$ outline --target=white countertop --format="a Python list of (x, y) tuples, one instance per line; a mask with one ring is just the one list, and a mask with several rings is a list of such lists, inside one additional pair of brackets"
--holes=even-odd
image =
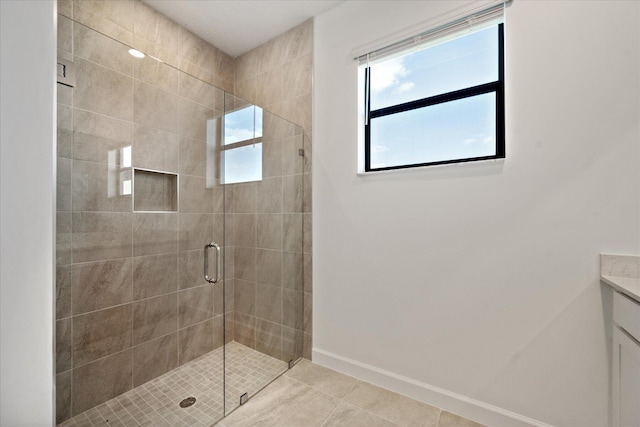
[(617, 255), (601, 254), (600, 259), (600, 275), (601, 280), (609, 285), (619, 292), (624, 294), (640, 303), (640, 256), (626, 255)]
[(628, 296), (636, 301), (640, 304), (640, 279), (636, 278), (621, 277), (613, 276), (602, 275), (601, 280), (611, 286), (616, 290)]

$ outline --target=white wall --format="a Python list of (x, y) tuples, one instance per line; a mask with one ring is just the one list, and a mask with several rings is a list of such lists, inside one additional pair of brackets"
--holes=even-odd
[(53, 303), (54, 187), (55, 109), (56, 3), (52, 1), (13, 1), (1, 0), (0, 5), (0, 124), (0, 364), (0, 426), (42, 426), (53, 425), (54, 416)]
[[(357, 176), (357, 75), (352, 50), (446, 12), (462, 2), (348, 1), (316, 18), (314, 65), (314, 299), (313, 313), (314, 361), (384, 382), (384, 377), (400, 379), (386, 384), (425, 400), (421, 389), (437, 388), (535, 420), (559, 426), (605, 426), (608, 420), (608, 377), (607, 290), (599, 284), (599, 252), (640, 254), (640, 3), (603, 1), (515, 1), (506, 13), (506, 160), (481, 164), (467, 164)], [(444, 398), (436, 401), (473, 417), (473, 411)], [(491, 419), (479, 411), (475, 418)]]

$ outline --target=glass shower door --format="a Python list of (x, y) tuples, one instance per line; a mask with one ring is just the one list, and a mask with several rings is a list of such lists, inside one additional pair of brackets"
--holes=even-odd
[[(58, 85), (57, 252), (56, 403), (58, 424), (74, 417), (83, 424), (119, 420), (126, 425), (212, 425), (224, 416), (224, 271), (217, 271), (217, 250), (207, 247), (213, 242), (220, 246), (222, 258), (225, 254), (225, 187), (221, 181), (222, 161), (220, 153), (224, 104), (224, 91), (68, 18), (59, 15), (59, 54), (75, 71), (75, 81)], [(205, 279), (205, 254), (208, 260), (210, 282)]]
[(303, 132), (301, 128), (271, 113), (234, 96), (225, 94), (222, 155), (224, 163), (223, 179), (225, 187), (225, 239), (227, 246), (225, 261), (225, 328), (226, 334), (225, 357), (225, 414), (230, 413), (284, 372), (302, 356), (303, 328), (302, 246), (303, 214)]
[(59, 15), (60, 57), (75, 70), (75, 81), (58, 87), (57, 241), (56, 402), (58, 424), (73, 418), (84, 424), (118, 419), (126, 425), (212, 425), (263, 388), (301, 357), (303, 336), (302, 238), (303, 222), (303, 129), (173, 67), (68, 18)]

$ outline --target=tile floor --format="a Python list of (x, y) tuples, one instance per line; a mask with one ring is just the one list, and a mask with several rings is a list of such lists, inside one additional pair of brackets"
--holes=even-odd
[[(484, 427), (480, 424), (312, 363), (302, 359), (298, 364), (270, 384), (248, 402), (217, 423), (215, 427), (275, 426), (302, 427)], [(222, 416), (222, 347), (122, 395), (62, 423), (59, 427), (82, 426), (210, 426)], [(285, 363), (234, 342), (227, 345), (227, 412), (238, 406), (240, 394), (249, 391), (251, 396), (288, 367)], [(197, 402), (189, 408), (182, 408), (177, 404), (187, 396), (196, 396)]]
[(294, 367), (264, 389), (247, 403), (218, 423), (218, 427), (270, 426), (305, 427), (319, 426), (326, 427), (390, 427), (397, 426), (416, 427), (420, 426), (439, 427), (483, 427), (482, 425), (450, 413), (312, 363), (303, 359)]
[[(221, 347), (163, 375), (62, 423), (60, 427), (121, 426), (204, 426), (208, 427), (222, 418), (224, 409), (222, 404), (223, 388), (223, 351)], [(232, 341), (226, 347), (227, 356), (226, 371), (226, 407), (227, 413), (239, 406), (239, 396), (246, 392), (252, 396), (288, 368), (286, 363)], [(196, 404), (187, 408), (181, 408), (178, 403), (185, 398), (190, 396), (196, 397)]]

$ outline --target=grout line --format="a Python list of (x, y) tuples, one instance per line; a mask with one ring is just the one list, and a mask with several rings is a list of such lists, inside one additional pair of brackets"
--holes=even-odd
[[(74, 306), (73, 301), (73, 276), (74, 246), (73, 209), (73, 189), (74, 161), (71, 160), (71, 179), (70, 192), (71, 216), (69, 225), (71, 233), (69, 252), (69, 275), (70, 281), (68, 285), (70, 287), (69, 291), (70, 299), (70, 317), (73, 319)], [(73, 340), (74, 332), (73, 320), (71, 320), (70, 330), (71, 336), (69, 344), (71, 355), (70, 393), (70, 413), (72, 419), (74, 414), (74, 382), (75, 360), (75, 353)], [(74, 150), (75, 144), (75, 113), (74, 109), (75, 104), (75, 85), (71, 90), (71, 132), (70, 151), (72, 160), (75, 156)], [(72, 21), (71, 31), (72, 45), (72, 59), (75, 54), (75, 21)], [(57, 188), (57, 180), (56, 185)]]
[[(86, 412), (81, 414), (84, 418), (91, 426), (95, 427), (94, 423), (92, 421), (85, 413), (89, 411), (84, 411)], [(76, 424), (78, 424), (77, 422)], [(75, 421), (74, 422), (75, 424)]]
[[(218, 393), (210, 394), (211, 387), (217, 388), (224, 386), (223, 382), (211, 378), (211, 369), (219, 370), (224, 361), (216, 360), (222, 353), (221, 348), (193, 360), (184, 367), (166, 373), (152, 381), (136, 388), (78, 415), (81, 419), (86, 419), (90, 415), (95, 418), (96, 414), (101, 416), (103, 420), (107, 418), (118, 419), (121, 425), (132, 425), (124, 421), (130, 418), (139, 425), (141, 419), (153, 421), (155, 415), (168, 422), (180, 420), (180, 411), (173, 407), (177, 395), (200, 395), (203, 399), (200, 406), (195, 406), (196, 410), (187, 413), (186, 419), (181, 425), (186, 425), (190, 422), (205, 420), (212, 411), (222, 411), (221, 403), (215, 397)], [(270, 378), (276, 373), (272, 368), (274, 361), (279, 367), (285, 363), (234, 342), (233, 342), (229, 344), (229, 353), (233, 360), (231, 368), (234, 373), (239, 367), (241, 376), (231, 380), (231, 389), (241, 387), (246, 389), (247, 385), (252, 396), (256, 394), (255, 385), (265, 386), (260, 374), (256, 379), (247, 381), (247, 374), (260, 373), (255, 371), (260, 365), (274, 374), (262, 373)], [(125, 411), (122, 418), (117, 415), (116, 410)], [(69, 425), (76, 422), (73, 418)], [(210, 402), (211, 397), (217, 400)], [(285, 372), (279, 369), (279, 373)]]
[[(115, 399), (108, 400), (110, 401), (104, 402), (107, 404), (107, 408), (116, 419), (124, 426), (126, 426), (126, 424), (123, 420), (118, 414), (117, 412), (112, 406), (116, 405), (120, 405), (121, 406), (119, 402)], [(135, 423), (139, 425), (137, 422)], [(108, 404), (111, 403), (111, 405)]]
[[(130, 289), (132, 302), (130, 308), (130, 343), (131, 353), (130, 357), (131, 367), (131, 372), (129, 388), (130, 390), (134, 388), (134, 378), (135, 374), (134, 359), (134, 352), (133, 348), (134, 340), (134, 322), (135, 324), (133, 299), (134, 291), (134, 264), (133, 260), (134, 250), (134, 216), (133, 211), (135, 210), (134, 201), (134, 175), (133, 164), (131, 161), (131, 183), (132, 187), (130, 193), (130, 211), (132, 212), (130, 220), (131, 235), (130, 236), (130, 256), (129, 256), (131, 268), (130, 275)], [(135, 115), (135, 91), (132, 87), (131, 100), (131, 105), (132, 109), (131, 113), (130, 132), (129, 134), (131, 151), (131, 158), (133, 155), (133, 140)], [(132, 77), (133, 75), (133, 63), (132, 65)]]
[[(140, 410), (133, 400), (132, 400), (127, 397), (123, 397), (127, 394), (126, 393), (122, 395), (115, 398), (117, 401), (124, 409), (134, 421), (135, 422), (139, 425), (140, 425), (135, 415), (126, 407), (117, 399), (121, 398), (129, 400), (131, 403), (131, 405), (139, 409)], [(147, 416), (141, 411), (143, 416)]]
[[(440, 416), (442, 412), (441, 408), (421, 402), (406, 396), (400, 394), (393, 391), (367, 382), (359, 379), (352, 389), (345, 397), (346, 398), (353, 390), (358, 383), (362, 383), (369, 384), (382, 389), (393, 394), (420, 404), (421, 405), (425, 405), (434, 408), (438, 410), (438, 420), (434, 427), (437, 427), (439, 422)], [(346, 404), (349, 404), (362, 410), (378, 418), (382, 419), (391, 423), (395, 425), (399, 425), (396, 422), (391, 420), (380, 414), (375, 413), (367, 409), (352, 403), (345, 401)]]
[[(346, 397), (350, 395), (355, 389), (357, 385), (362, 381), (354, 377), (350, 377), (355, 379), (357, 379), (356, 380), (348, 392), (343, 396), (341, 400), (346, 402)], [(344, 375), (346, 374), (341, 374)], [(337, 372), (336, 370), (335, 372)]]
[(341, 402), (342, 401), (338, 401), (338, 402), (335, 406), (330, 414), (326, 417), (321, 425), (321, 427), (324, 427), (327, 423), (332, 417), (336, 411)]

